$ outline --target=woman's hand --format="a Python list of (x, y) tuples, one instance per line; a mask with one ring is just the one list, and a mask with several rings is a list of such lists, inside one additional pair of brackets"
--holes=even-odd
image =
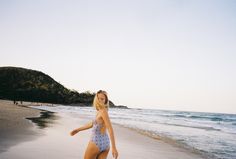
[(70, 133), (71, 137), (72, 136), (79, 132), (78, 129), (76, 129), (72, 131)]
[(118, 152), (116, 148), (112, 148), (112, 154), (113, 158), (117, 159), (118, 155)]

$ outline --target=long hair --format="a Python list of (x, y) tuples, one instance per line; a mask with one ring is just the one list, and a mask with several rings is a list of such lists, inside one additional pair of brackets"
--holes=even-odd
[[(95, 94), (95, 96), (93, 101), (93, 105), (96, 109), (97, 110), (104, 108), (107, 108), (108, 110), (109, 106), (109, 101), (108, 96), (106, 91), (100, 90)], [(105, 98), (105, 104), (99, 102), (98, 98), (98, 94), (100, 94), (100, 93), (104, 94)]]

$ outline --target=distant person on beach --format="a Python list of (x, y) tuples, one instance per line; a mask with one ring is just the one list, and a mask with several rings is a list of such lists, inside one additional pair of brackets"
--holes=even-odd
[(97, 110), (95, 119), (91, 122), (70, 132), (71, 137), (80, 131), (86, 130), (92, 128), (92, 133), (91, 138), (88, 144), (87, 148), (85, 152), (84, 159), (106, 159), (108, 155), (110, 148), (110, 141), (107, 133), (106, 128), (108, 129), (111, 141), (112, 149), (112, 156), (116, 159), (117, 159), (118, 155), (118, 152), (116, 148), (115, 139), (113, 130), (108, 113), (109, 102), (107, 92), (102, 90), (99, 90), (95, 95), (93, 102), (93, 105), (96, 109)]

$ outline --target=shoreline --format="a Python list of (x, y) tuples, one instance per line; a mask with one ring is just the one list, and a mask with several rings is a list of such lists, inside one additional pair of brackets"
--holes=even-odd
[(128, 129), (135, 132), (150, 138), (154, 140), (160, 141), (175, 147), (183, 149), (190, 152), (191, 153), (198, 155), (205, 159), (211, 159), (215, 158), (215, 156), (211, 156), (205, 152), (203, 152), (193, 147), (191, 147), (188, 145), (184, 143), (182, 143), (172, 138), (165, 136), (156, 135), (156, 134), (154, 135), (150, 133), (152, 132), (145, 131), (141, 129), (133, 128), (121, 125), (122, 124), (113, 123), (113, 125), (118, 125), (116, 126), (122, 127), (126, 129)]
[[(12, 142), (16, 142), (8, 146), (4, 152), (0, 153), (0, 158), (4, 159), (9, 157), (12, 158), (16, 157), (24, 159), (31, 158), (35, 153), (29, 153), (28, 150), (36, 153), (37, 157), (35, 158), (42, 158), (42, 156), (47, 149), (53, 149), (53, 152), (48, 152), (51, 157), (49, 158), (59, 158), (63, 159), (68, 158), (82, 158), (89, 140), (91, 130), (87, 131), (79, 132), (79, 134), (73, 137), (69, 136), (69, 132), (73, 129), (82, 125), (90, 120), (80, 116), (79, 118), (75, 118), (67, 114), (59, 113), (54, 114), (54, 117), (48, 119), (48, 125), (41, 128), (36, 125), (40, 123), (40, 119), (30, 123), (28, 118), (39, 118), (45, 110), (41, 110), (37, 108), (28, 107), (27, 105), (19, 106), (10, 103), (12, 109), (16, 109), (19, 111), (26, 111), (26, 109), (31, 112), (27, 115), (23, 113), (20, 115), (24, 115), (23, 120), (21, 121), (28, 122), (28, 128), (23, 130), (24, 134), (28, 129), (31, 131), (30, 135), (23, 134), (17, 143), (14, 139)], [(113, 124), (114, 131), (116, 140), (117, 148), (119, 152), (119, 158), (132, 158), (141, 159), (149, 157), (150, 158), (159, 158), (172, 159), (177, 156), (183, 159), (204, 159), (204, 157), (199, 154), (195, 153), (183, 148), (167, 142), (161, 137), (154, 138), (150, 136), (144, 132), (139, 132), (135, 129), (130, 128), (117, 124)], [(4, 103), (4, 100), (0, 100), (0, 114), (2, 111), (2, 103)], [(8, 129), (9, 133), (17, 133), (11, 129)], [(10, 142), (11, 138), (5, 138), (6, 142)], [(0, 151), (4, 145), (0, 141)], [(113, 158), (111, 157), (111, 148), (109, 153), (108, 158)], [(13, 117), (11, 113), (8, 117)], [(55, 120), (57, 123), (50, 122)], [(17, 124), (12, 126), (16, 126), (15, 129), (17, 128)], [(9, 121), (5, 120), (5, 124)], [(64, 147), (60, 147), (61, 144)], [(2, 129), (1, 125), (0, 129)]]

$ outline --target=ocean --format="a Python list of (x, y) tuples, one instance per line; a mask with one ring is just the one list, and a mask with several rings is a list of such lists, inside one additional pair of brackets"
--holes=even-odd
[[(211, 113), (205, 112), (198, 112), (176, 111), (165, 110), (149, 109), (139, 109), (135, 108), (127, 109), (109, 108), (109, 115), (112, 122), (123, 126), (129, 128), (133, 129), (151, 137), (156, 138), (160, 138), (165, 141), (174, 144), (178, 145), (195, 152), (200, 153), (208, 158), (215, 159), (236, 159), (236, 114)], [(86, 118), (90, 120), (94, 119), (96, 111), (93, 107), (89, 107), (67, 106), (60, 105), (58, 106), (31, 106), (39, 109), (49, 110), (49, 111), (66, 113), (76, 118), (82, 117)]]

